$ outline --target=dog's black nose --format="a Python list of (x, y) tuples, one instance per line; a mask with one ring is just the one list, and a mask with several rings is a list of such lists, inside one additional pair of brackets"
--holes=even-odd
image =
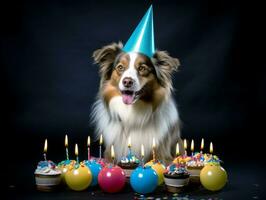
[(133, 79), (128, 77), (127, 77), (125, 78), (124, 78), (122, 82), (124, 86), (125, 87), (130, 88), (133, 84)]

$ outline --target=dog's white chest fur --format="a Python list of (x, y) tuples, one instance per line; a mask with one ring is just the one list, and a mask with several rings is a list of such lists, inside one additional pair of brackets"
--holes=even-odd
[(100, 98), (95, 104), (94, 107), (93, 117), (96, 124), (97, 134), (103, 134), (106, 147), (109, 148), (113, 144), (115, 149), (116, 157), (119, 161), (120, 157), (128, 154), (127, 140), (130, 135), (131, 139), (131, 147), (133, 151), (139, 155), (141, 144), (144, 144), (146, 155), (151, 152), (153, 136), (155, 138), (158, 144), (164, 138), (179, 121), (178, 113), (175, 105), (172, 99), (170, 98), (166, 100), (154, 111), (152, 109), (152, 105), (139, 101), (132, 105), (127, 105), (123, 103), (121, 95), (110, 99), (109, 106), (108, 110)]

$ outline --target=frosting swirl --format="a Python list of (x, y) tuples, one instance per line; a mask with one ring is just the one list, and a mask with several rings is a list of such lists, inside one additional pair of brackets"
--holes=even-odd
[(167, 167), (165, 173), (169, 175), (189, 175), (188, 171), (186, 169), (185, 164), (179, 164), (173, 163)]
[(124, 164), (127, 163), (140, 163), (140, 161), (130, 150), (128, 154), (128, 155), (121, 158), (120, 162)]
[(58, 169), (57, 168), (55, 163), (49, 160), (47, 161), (40, 161), (37, 166), (37, 169), (35, 170), (35, 174), (48, 175), (57, 175), (61, 174), (61, 171)]

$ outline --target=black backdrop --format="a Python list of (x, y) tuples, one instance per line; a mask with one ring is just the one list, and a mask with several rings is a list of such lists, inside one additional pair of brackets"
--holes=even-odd
[[(126, 42), (130, 35), (149, 6), (151, 1), (33, 1), (11, 2), (1, 8), (1, 67), (1, 78), (4, 88), (2, 92), (2, 112), (4, 119), (1, 128), (2, 155), (10, 172), (8, 179), (8, 185), (23, 184), (24, 180), (28, 179), (33, 182), (33, 172), (37, 163), (42, 157), (44, 139), (48, 137), (48, 158), (57, 162), (64, 159), (64, 135), (68, 133), (70, 146), (70, 156), (73, 156), (74, 143), (79, 143), (80, 154), (81, 159), (85, 159), (86, 151), (86, 139), (88, 134), (93, 135), (93, 127), (89, 122), (90, 111), (98, 90), (99, 82), (98, 70), (91, 57), (93, 50), (114, 41)], [(259, 66), (254, 66), (257, 59), (254, 55), (257, 50), (252, 46), (257, 37), (249, 35), (254, 25), (252, 19), (242, 7), (241, 3), (234, 1), (180, 1), (158, 0), (153, 2), (154, 10), (155, 42), (158, 49), (169, 51), (171, 55), (180, 59), (181, 65), (179, 72), (174, 75), (175, 96), (183, 123), (182, 138), (195, 139), (196, 147), (203, 136), (206, 140), (206, 144), (213, 140), (214, 150), (225, 162), (229, 160), (236, 162), (246, 158), (250, 161), (259, 158), (260, 143), (259, 135), (264, 134), (264, 130), (258, 129), (263, 122), (259, 115), (265, 107), (264, 102), (265, 98), (262, 82), (264, 74), (258, 72)], [(96, 141), (92, 147), (93, 154), (97, 156), (98, 150)]]

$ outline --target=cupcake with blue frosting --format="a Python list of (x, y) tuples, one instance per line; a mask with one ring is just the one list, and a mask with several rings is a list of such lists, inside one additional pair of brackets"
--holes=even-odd
[(181, 191), (184, 187), (188, 185), (189, 181), (190, 174), (189, 173), (186, 169), (186, 167), (184, 163), (172, 163), (167, 167), (165, 172), (164, 173), (164, 180), (168, 191), (173, 193)]
[(121, 158), (121, 159), (118, 164), (124, 171), (127, 178), (129, 178), (133, 170), (137, 168), (139, 166), (140, 162), (140, 161), (130, 150), (128, 154), (128, 155)]
[(37, 189), (43, 191), (51, 191), (57, 188), (61, 181), (61, 172), (57, 167), (55, 163), (49, 160), (45, 161), (40, 161), (38, 164), (34, 174), (35, 174), (35, 178)]

